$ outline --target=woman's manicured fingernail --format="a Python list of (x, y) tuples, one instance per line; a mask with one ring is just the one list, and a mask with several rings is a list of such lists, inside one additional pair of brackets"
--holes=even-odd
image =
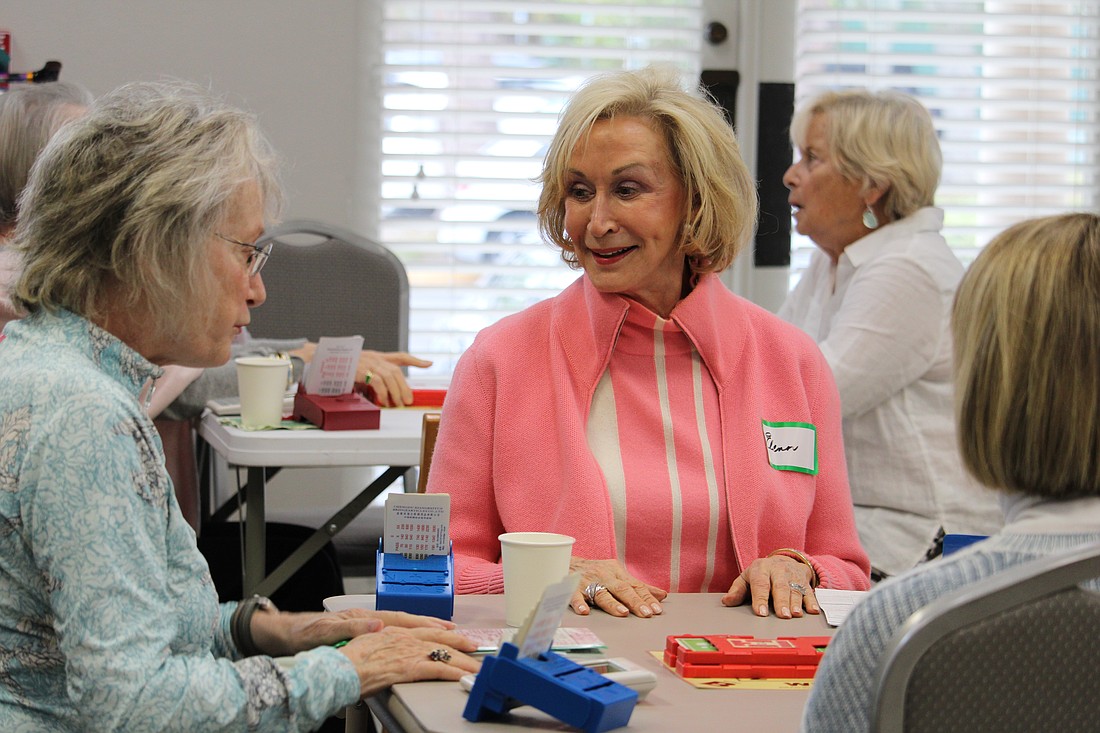
[(643, 605), (638, 612), (644, 617), (649, 617), (653, 614), (649, 607)]
[(657, 603), (653, 603), (651, 606), (654, 614), (663, 614), (663, 608)]

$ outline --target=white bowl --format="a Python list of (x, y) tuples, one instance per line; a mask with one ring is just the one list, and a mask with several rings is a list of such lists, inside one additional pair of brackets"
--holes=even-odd
[(333, 612), (337, 612), (349, 609), (358, 609), (375, 610), (375, 596), (367, 594), (352, 594), (350, 595), (341, 595), (328, 597), (323, 600), (323, 606), (326, 611)]

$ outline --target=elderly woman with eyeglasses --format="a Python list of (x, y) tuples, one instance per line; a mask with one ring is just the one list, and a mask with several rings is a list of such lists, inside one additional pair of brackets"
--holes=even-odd
[(134, 84), (107, 95), (51, 139), (31, 171), (12, 245), (23, 264), (11, 296), (26, 317), (7, 326), (0, 344), (0, 571), (0, 730), (310, 730), (347, 705), (392, 683), (422, 679), (457, 679), (478, 665), (461, 651), (474, 648), (447, 622), (408, 615), (349, 611), (336, 614), (281, 613), (262, 598), (219, 605), (206, 564), (174, 497), (156, 433), (137, 395), (171, 363), (204, 368), (226, 362), (233, 337), (249, 324), (249, 310), (266, 299), (259, 271), (268, 253), (253, 246), (279, 199), (271, 153), (251, 118), (184, 84)]

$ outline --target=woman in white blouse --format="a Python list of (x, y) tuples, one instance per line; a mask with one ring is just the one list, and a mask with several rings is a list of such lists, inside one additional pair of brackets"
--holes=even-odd
[(833, 370), (841, 395), (845, 446), (858, 532), (871, 560), (873, 579), (900, 573), (937, 552), (943, 533), (988, 534), (1000, 527), (1001, 515), (994, 496), (965, 475), (957, 452), (953, 414), (949, 313), (963, 268), (941, 234), (943, 211), (932, 205), (943, 162), (930, 115), (917, 101), (900, 93), (856, 91), (824, 93), (799, 110), (791, 123), (791, 138), (801, 156), (784, 175), (798, 231), (817, 244), (808, 269), (778, 314), (808, 332), (818, 343)]

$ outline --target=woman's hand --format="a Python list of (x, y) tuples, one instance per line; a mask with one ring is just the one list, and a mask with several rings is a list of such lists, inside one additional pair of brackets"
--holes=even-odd
[(779, 618), (787, 619), (803, 616), (803, 610), (816, 615), (820, 610), (811, 586), (812, 568), (788, 556), (776, 555), (756, 560), (734, 581), (726, 595), (720, 600), (724, 606), (736, 606), (750, 600), (755, 614), (762, 617), (768, 615), (768, 603), (770, 598)]
[(380, 352), (365, 350), (360, 353), (359, 363), (356, 374), (356, 382), (364, 382), (370, 373), (369, 386), (373, 389), (378, 402), (384, 406), (402, 406), (411, 404), (413, 400), (412, 390), (400, 368), (407, 366), (423, 368), (431, 366), (432, 362), (424, 360), (405, 352)]
[(659, 602), (668, 596), (667, 591), (647, 584), (635, 578), (615, 559), (591, 560), (573, 557), (570, 562), (570, 571), (582, 574), (582, 580), (571, 601), (574, 612), (580, 615), (589, 615), (589, 603), (583, 594), (589, 586), (602, 586), (594, 595), (593, 604), (613, 616), (624, 617), (631, 613), (640, 617), (649, 617), (664, 612)]
[(387, 627), (379, 632), (358, 636), (339, 650), (352, 661), (359, 676), (361, 696), (368, 696), (397, 683), (437, 679), (458, 681), (464, 674), (477, 672), (481, 663), (463, 653), (476, 650), (476, 644), (460, 634), (435, 628), (409, 628)]
[(286, 612), (258, 611), (252, 615), (251, 630), (254, 643), (259, 650), (271, 656), (286, 656), (327, 644), (332, 644), (381, 630), (385, 627), (433, 629), (443, 631), (455, 628), (454, 623), (436, 618), (400, 612), (350, 609), (334, 613), (322, 612), (306, 612), (300, 613)]
[(456, 626), (453, 622), (430, 616), (419, 615), (401, 611), (367, 611), (372, 617), (380, 620), (388, 627), (415, 628), (431, 628), (445, 630), (453, 630)]

